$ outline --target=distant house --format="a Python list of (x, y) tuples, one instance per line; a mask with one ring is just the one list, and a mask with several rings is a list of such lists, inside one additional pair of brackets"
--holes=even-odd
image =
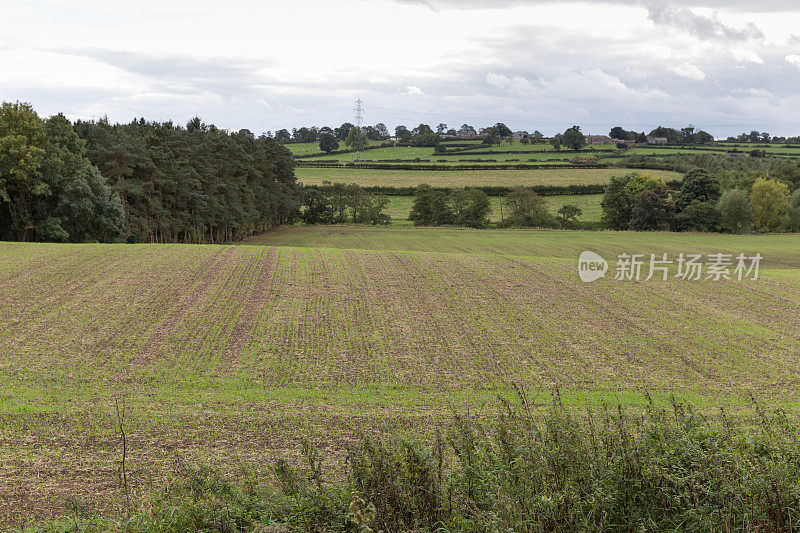
[(459, 138), (464, 139), (471, 139), (477, 137), (476, 133), (473, 131), (460, 131), (458, 135)]
[(585, 135), (587, 144), (592, 145), (598, 145), (615, 144), (616, 141), (610, 137), (605, 135)]
[(668, 139), (663, 137), (656, 137), (648, 136), (647, 138), (647, 142), (648, 144), (659, 145), (665, 145), (668, 143)]
[(528, 132), (524, 131), (517, 131), (512, 133), (513, 138), (517, 140), (530, 138), (531, 136)]

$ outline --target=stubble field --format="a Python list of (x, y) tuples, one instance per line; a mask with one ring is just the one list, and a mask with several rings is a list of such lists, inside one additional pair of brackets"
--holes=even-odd
[[(335, 462), (342, 445), (362, 431), (427, 437), (453, 407), (488, 415), (497, 395), (507, 393), (512, 380), (533, 391), (559, 387), (571, 406), (610, 400), (641, 404), (645, 390), (662, 400), (673, 393), (709, 409), (724, 405), (735, 412), (750, 392), (795, 412), (800, 368), (800, 249), (794, 235), (745, 236), (343, 227), (286, 228), (240, 246), (145, 245), (77, 245), (0, 243), (0, 483), (0, 523), (13, 523), (22, 508), (43, 516), (62, 512), (68, 495), (102, 508), (119, 506), (119, 436), (115, 427), (114, 400), (122, 404), (127, 417), (130, 479), (136, 495), (141, 495), (183, 461), (210, 463), (234, 474), (243, 464), (267, 471), (271, 457), (296, 454), (301, 436), (317, 442)], [(740, 282), (686, 281), (623, 282), (605, 278), (589, 285), (577, 280), (576, 257), (585, 248), (611, 259), (621, 252), (760, 252), (765, 258), (760, 279)]]

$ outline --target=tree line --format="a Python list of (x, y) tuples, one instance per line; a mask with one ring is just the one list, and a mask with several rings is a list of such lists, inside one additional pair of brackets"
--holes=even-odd
[(0, 109), (0, 238), (16, 240), (62, 241), (222, 243), (265, 231), (296, 218), (300, 201), (290, 151), (267, 136), (256, 138), (247, 131), (231, 134), (193, 118), (185, 127), (168, 122), (149, 122), (142, 119), (126, 124), (110, 124), (107, 120), (70, 122), (60, 114), (43, 120), (28, 104), (4, 103)]
[(607, 187), (602, 200), (603, 220), (610, 229), (694, 231), (712, 232), (721, 231), (736, 233), (751, 231), (767, 232), (780, 231), (800, 232), (800, 181), (795, 182), (765, 177), (758, 177), (747, 185), (744, 181), (724, 190), (719, 180), (706, 170), (697, 168), (691, 171), (685, 176), (678, 191), (670, 191), (662, 179), (643, 172), (635, 172), (619, 177), (613, 177)]

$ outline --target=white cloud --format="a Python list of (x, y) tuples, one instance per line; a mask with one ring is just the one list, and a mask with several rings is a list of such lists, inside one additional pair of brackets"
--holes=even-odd
[(405, 88), (405, 90), (401, 91), (401, 94), (406, 96), (423, 95), (424, 95), (424, 93), (419, 87), (412, 85), (410, 85)]
[(739, 94), (755, 98), (772, 98), (773, 94), (769, 91), (765, 89), (755, 88), (749, 88), (747, 89), (738, 89), (731, 92), (734, 94)]
[(748, 48), (740, 48), (736, 47), (729, 50), (734, 59), (740, 62), (760, 64), (764, 64), (764, 60), (753, 50)]
[(700, 68), (693, 64), (689, 63), (684, 63), (679, 65), (671, 67), (668, 69), (677, 75), (685, 78), (697, 80), (702, 80), (706, 78), (706, 74)]
[(504, 75), (492, 72), (486, 75), (486, 81), (488, 84), (498, 88), (506, 90), (517, 95), (526, 95), (531, 96), (536, 90), (535, 84), (526, 78), (521, 76), (515, 76), (510, 78)]
[(785, 61), (799, 68), (800, 68), (800, 55), (796, 54), (790, 54), (785, 57)]

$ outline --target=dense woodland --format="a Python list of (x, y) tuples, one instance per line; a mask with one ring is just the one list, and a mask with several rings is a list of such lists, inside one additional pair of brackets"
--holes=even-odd
[(292, 154), (272, 138), (254, 136), (245, 131), (230, 135), (195, 118), (185, 126), (141, 120), (115, 126), (104, 120), (71, 124), (61, 114), (42, 120), (28, 104), (4, 103), (0, 109), (0, 239), (14, 240), (220, 243), (263, 232), (294, 218), (299, 204), (299, 188), (294, 178)]

